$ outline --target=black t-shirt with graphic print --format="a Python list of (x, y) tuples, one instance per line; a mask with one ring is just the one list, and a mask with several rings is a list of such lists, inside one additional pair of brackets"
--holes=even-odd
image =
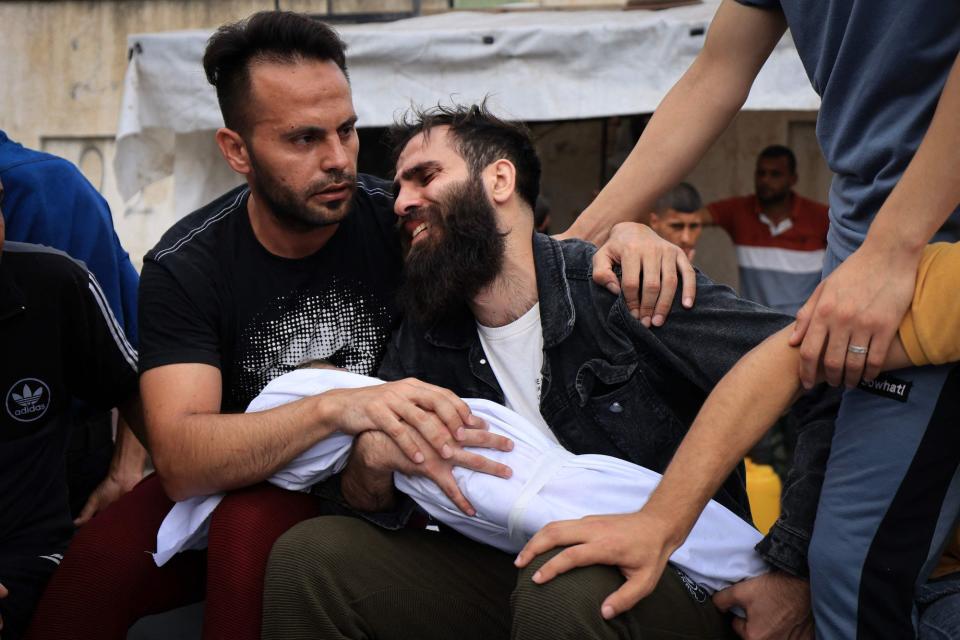
[(238, 187), (177, 223), (145, 257), (139, 292), (140, 371), (175, 363), (204, 363), (220, 368), (223, 382), (221, 411), (241, 412), (271, 379), (293, 369), (306, 360), (321, 358), (361, 375), (375, 372), (398, 316), (394, 300), (401, 276), (402, 260), (388, 182), (361, 174), (350, 211), (326, 245), (319, 252), (301, 259), (287, 259), (271, 254), (255, 238), (247, 212), (248, 187)]
[(65, 472), (65, 457), (71, 421), (71, 398), (79, 398), (97, 408), (110, 409), (132, 396), (137, 391), (136, 354), (117, 323), (97, 282), (79, 262), (56, 250), (29, 244), (6, 242), (0, 256), (0, 399), (4, 403), (0, 411), (0, 564), (11, 554), (52, 554), (62, 552), (73, 531)]

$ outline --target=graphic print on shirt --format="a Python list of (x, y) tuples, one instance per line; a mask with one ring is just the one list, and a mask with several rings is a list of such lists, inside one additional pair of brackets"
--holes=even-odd
[(236, 364), (234, 399), (246, 407), (246, 400), (257, 395), (269, 381), (310, 360), (326, 359), (336, 366), (357, 374), (370, 375), (375, 371), (389, 338), (392, 315), (380, 299), (366, 291), (361, 284), (334, 276), (330, 278), (327, 287), (321, 291), (297, 292), (291, 296), (279, 297), (254, 319), (240, 337), (239, 352), (243, 354)]
[(6, 409), (11, 418), (20, 422), (32, 422), (42, 418), (50, 405), (51, 393), (47, 384), (37, 378), (24, 378), (13, 384), (6, 394)]

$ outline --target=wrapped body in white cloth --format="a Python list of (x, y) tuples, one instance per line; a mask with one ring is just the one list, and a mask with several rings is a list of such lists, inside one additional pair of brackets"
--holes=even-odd
[[(662, 475), (632, 463), (605, 455), (575, 455), (556, 444), (519, 414), (485, 399), (464, 399), (474, 414), (484, 419), (491, 430), (515, 441), (511, 452), (477, 448), (477, 453), (512, 467), (513, 477), (505, 479), (457, 467), (454, 472), (460, 490), (478, 511), (472, 518), (459, 510), (431, 480), (395, 473), (394, 484), (437, 520), (471, 538), (510, 553), (517, 553), (531, 536), (549, 522), (599, 514), (631, 513), (642, 508)], [(762, 536), (750, 525), (718, 503), (711, 500), (685, 542), (669, 560), (708, 591), (719, 590), (735, 582), (764, 573), (769, 569), (753, 548)], [(272, 380), (248, 408), (248, 412), (261, 411), (335, 388), (355, 388), (383, 383), (377, 379), (332, 369), (299, 369)], [(177, 502), (160, 527), (155, 561), (160, 566), (179, 551), (205, 548), (210, 516), (223, 496), (219, 494)], [(337, 433), (311, 447), (268, 481), (289, 490), (304, 490), (344, 469), (349, 455), (353, 437)]]

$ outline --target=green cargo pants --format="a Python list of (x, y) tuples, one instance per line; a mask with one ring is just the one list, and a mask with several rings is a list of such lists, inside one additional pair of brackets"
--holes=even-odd
[(266, 640), (327, 639), (429, 640), (560, 639), (733, 639), (729, 620), (715, 608), (706, 593), (683, 580), (669, 567), (654, 592), (628, 612), (608, 622), (599, 615), (602, 601), (624, 582), (620, 573), (615, 567), (597, 566), (573, 570), (541, 586), (530, 581), (533, 574), (553, 553), (544, 554), (522, 572), (515, 569), (511, 556), (453, 533), (416, 530), (385, 531), (357, 518), (325, 516), (300, 523), (279, 539), (271, 555), (266, 579), (263, 636)]

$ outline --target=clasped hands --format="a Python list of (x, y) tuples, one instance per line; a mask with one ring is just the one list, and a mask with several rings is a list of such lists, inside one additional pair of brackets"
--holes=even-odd
[(357, 437), (350, 461), (344, 473), (344, 494), (358, 508), (368, 510), (384, 501), (384, 493), (391, 492), (393, 471), (430, 478), (463, 513), (473, 516), (476, 512), (457, 485), (451, 470), (457, 466), (508, 479), (512, 473), (509, 467), (466, 449), (472, 447), (511, 451), (514, 443), (508, 438), (489, 432), (483, 420), (472, 414), (466, 403), (449, 390), (411, 378), (374, 386), (355, 389), (340, 389), (327, 392), (328, 399), (335, 405), (341, 432)]

